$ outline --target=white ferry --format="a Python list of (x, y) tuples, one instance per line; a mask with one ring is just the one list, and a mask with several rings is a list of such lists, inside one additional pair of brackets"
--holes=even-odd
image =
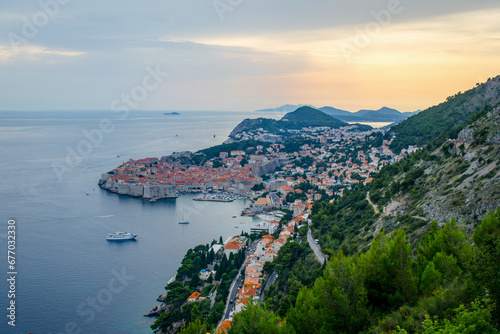
[(137, 234), (133, 234), (128, 232), (114, 232), (116, 233), (108, 234), (107, 239), (109, 241), (118, 241), (131, 240), (135, 240), (137, 236)]

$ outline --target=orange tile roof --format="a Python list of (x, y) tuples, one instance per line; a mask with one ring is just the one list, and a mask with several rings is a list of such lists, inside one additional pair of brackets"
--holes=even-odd
[(255, 286), (259, 284), (260, 279), (257, 277), (246, 277), (244, 283), (246, 285), (255, 285)]
[(241, 245), (241, 242), (228, 242), (225, 247), (225, 249), (239, 249)]
[(226, 334), (231, 327), (231, 323), (232, 324), (230, 320), (224, 320), (219, 327), (216, 332), (216, 334)]
[(257, 294), (257, 289), (253, 287), (246, 287), (242, 289), (241, 295), (244, 296), (256, 296)]
[(188, 300), (194, 300), (198, 299), (198, 297), (202, 294), (199, 292), (193, 292), (188, 298)]
[(245, 271), (245, 275), (258, 274), (260, 274), (263, 268), (264, 267), (256, 266), (248, 266)]

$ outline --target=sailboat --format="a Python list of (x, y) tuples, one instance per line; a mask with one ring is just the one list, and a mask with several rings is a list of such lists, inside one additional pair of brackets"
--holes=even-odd
[(185, 218), (183, 213), (183, 218), (180, 222), (179, 220), (179, 224), (189, 224), (189, 220), (188, 222)]

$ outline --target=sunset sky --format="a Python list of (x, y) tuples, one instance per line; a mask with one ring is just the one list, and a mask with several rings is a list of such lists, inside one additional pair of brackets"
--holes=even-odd
[[(397, 1), (279, 0), (191, 0), (181, 1), (165, 0), (121, 1), (31, 0), (0, 3), (0, 110), (110, 110), (123, 95), (135, 94), (133, 110), (252, 110), (289, 104), (311, 104), (319, 107), (327, 105), (352, 111), (388, 106), (403, 111), (423, 109), (443, 101), (447, 97), (500, 74), (500, 2), (496, 0)], [(147, 77), (154, 68), (170, 74), (155, 85)], [(144, 88), (144, 79), (149, 88)]]

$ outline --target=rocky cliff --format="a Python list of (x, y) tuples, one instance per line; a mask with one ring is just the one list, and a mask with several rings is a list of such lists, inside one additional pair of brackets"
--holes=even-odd
[(422, 221), (429, 221), (436, 220), (441, 224), (453, 218), (460, 222), (472, 226), (480, 220), (490, 211), (499, 206), (500, 200), (500, 105), (491, 110), (480, 113), (460, 132), (457, 139), (444, 141), (440, 146), (406, 172), (396, 176), (388, 189), (395, 184), (414, 183), (404, 191), (400, 191), (395, 197), (402, 205), (397, 209), (399, 214)]

